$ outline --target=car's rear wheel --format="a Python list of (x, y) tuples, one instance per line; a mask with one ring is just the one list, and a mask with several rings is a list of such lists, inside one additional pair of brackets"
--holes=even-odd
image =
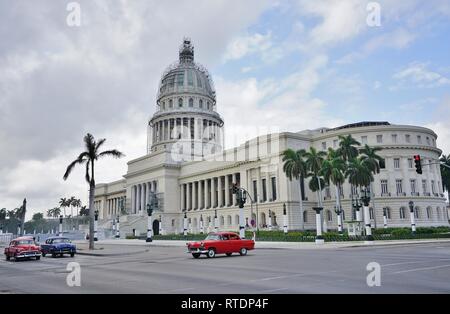
[(239, 253), (242, 257), (243, 256), (247, 255), (247, 249), (245, 248), (241, 248)]
[(16, 256), (18, 255), (14, 255), (14, 261), (17, 262), (19, 261), (18, 257)]
[(214, 258), (216, 254), (215, 250), (212, 248), (210, 248), (207, 253), (207, 257), (210, 258)]
[(192, 253), (192, 256), (195, 258), (199, 258), (200, 257), (200, 253)]
[(36, 260), (40, 260), (40, 256), (36, 256)]
[(226, 253), (227, 256), (231, 256), (233, 254), (231, 253)]
[(46, 253), (42, 252), (42, 256), (45, 257), (46, 255)]
[(55, 258), (57, 257), (57, 254), (56, 253), (52, 253), (52, 257)]
[(71, 255), (69, 256), (74, 257), (75, 255), (75, 253), (73, 252), (69, 254)]
[(10, 256), (8, 255), (6, 255), (6, 260), (9, 261), (10, 261)]

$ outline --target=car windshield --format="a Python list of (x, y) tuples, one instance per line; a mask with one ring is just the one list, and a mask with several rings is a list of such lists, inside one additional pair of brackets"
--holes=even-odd
[(54, 239), (53, 242), (54, 244), (59, 243), (70, 243), (70, 240), (66, 238), (61, 238), (63, 239)]
[(19, 240), (18, 242), (17, 240), (17, 245), (30, 245), (34, 244), (34, 241), (32, 240)]
[(221, 239), (220, 235), (216, 234), (209, 234), (206, 238), (205, 240), (219, 240)]

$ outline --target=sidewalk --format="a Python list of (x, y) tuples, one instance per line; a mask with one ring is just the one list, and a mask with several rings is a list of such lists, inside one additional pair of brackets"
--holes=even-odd
[[(185, 247), (188, 241), (170, 240), (158, 240), (148, 243), (143, 240), (129, 239), (110, 239), (97, 241), (95, 244), (96, 249), (91, 253), (88, 249), (88, 245), (87, 241), (74, 241), (77, 245), (80, 255), (106, 256), (107, 255), (127, 255), (140, 253), (150, 251), (152, 247)], [(425, 239), (423, 240), (406, 240), (384, 241), (374, 241), (373, 245), (368, 245), (361, 241), (337, 242), (328, 242), (318, 245), (313, 242), (283, 242), (261, 241), (256, 241), (255, 248), (272, 249), (333, 249), (342, 248), (384, 246), (413, 245), (416, 244), (427, 244), (450, 243), (450, 239)]]

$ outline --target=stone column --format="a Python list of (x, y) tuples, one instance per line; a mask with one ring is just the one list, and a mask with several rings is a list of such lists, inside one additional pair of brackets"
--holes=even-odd
[(191, 205), (191, 194), (190, 183), (187, 183), (186, 186), (187, 200), (186, 209), (188, 210), (192, 208)]
[(181, 196), (181, 203), (180, 201), (181, 205), (180, 206), (182, 211), (186, 209), (185, 204), (185, 184), (181, 184), (180, 186), (181, 194), (180, 192)]
[(203, 191), (204, 195), (204, 209), (208, 208), (208, 181), (206, 178), (204, 181), (204, 187)]
[(216, 201), (215, 192), (215, 178), (213, 178), (215, 177), (211, 178), (211, 208), (214, 208), (215, 206)]
[(197, 181), (197, 209), (200, 209), (201, 207), (201, 181)]
[(270, 173), (268, 171), (266, 174), (266, 189), (267, 197), (267, 201), (270, 201), (271, 198), (273, 202), (272, 194), (272, 190), (271, 181)]
[(218, 179), (218, 207), (222, 207), (223, 205), (222, 188), (222, 176), (219, 176)]
[(196, 181), (192, 182), (192, 209), (197, 209), (197, 203), (196, 205), (197, 197), (197, 191), (196, 182), (194, 182)]
[(229, 179), (229, 175), (226, 175), (225, 178), (225, 207), (227, 207), (231, 204), (229, 204), (230, 191)]

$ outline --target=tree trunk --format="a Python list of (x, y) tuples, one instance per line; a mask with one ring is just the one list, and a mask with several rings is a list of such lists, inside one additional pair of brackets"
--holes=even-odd
[(304, 222), (303, 209), (303, 199), (302, 186), (302, 182), (300, 178), (299, 181), (299, 204), (300, 208), (301, 226), (303, 231), (305, 228)]
[(90, 182), (89, 199), (89, 248), (90, 250), (94, 250), (94, 231), (95, 215), (94, 202), (95, 190), (94, 169), (94, 163), (95, 162), (91, 161), (91, 178)]

